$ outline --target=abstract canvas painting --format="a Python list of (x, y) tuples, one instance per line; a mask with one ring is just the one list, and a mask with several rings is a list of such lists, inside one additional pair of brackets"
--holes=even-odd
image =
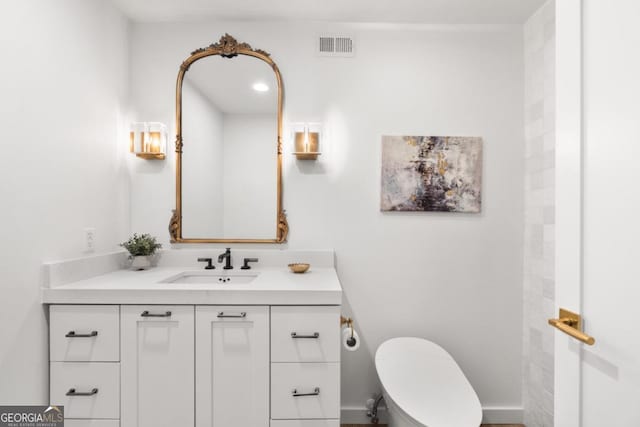
[(481, 209), (482, 151), (482, 139), (478, 137), (399, 136), (382, 136), (382, 162), (381, 211), (432, 211), (478, 213)]

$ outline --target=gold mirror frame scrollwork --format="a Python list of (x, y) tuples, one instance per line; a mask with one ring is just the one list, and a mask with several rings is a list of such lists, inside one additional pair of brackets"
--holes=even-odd
[[(287, 238), (289, 229), (285, 212), (282, 206), (282, 144), (283, 92), (282, 79), (279, 69), (268, 53), (259, 49), (253, 49), (248, 43), (240, 43), (232, 36), (225, 34), (218, 42), (204, 48), (197, 49), (181, 64), (176, 83), (176, 140), (175, 144), (176, 160), (176, 207), (172, 212), (169, 229), (171, 243), (284, 243)], [(183, 147), (182, 128), (182, 87), (185, 74), (193, 63), (203, 58), (217, 55), (230, 59), (240, 55), (252, 56), (259, 59), (270, 65), (275, 74), (278, 86), (277, 141), (277, 209), (276, 238), (272, 239), (186, 238), (182, 238), (182, 151)]]

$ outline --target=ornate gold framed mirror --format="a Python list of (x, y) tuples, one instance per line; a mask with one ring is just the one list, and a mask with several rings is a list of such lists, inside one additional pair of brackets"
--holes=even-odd
[(248, 43), (241, 43), (226, 33), (218, 42), (196, 50), (181, 64), (176, 82), (176, 206), (169, 225), (171, 243), (283, 243), (287, 240), (288, 226), (282, 204), (282, 120), (283, 94), (282, 79), (278, 67), (267, 52), (252, 48)]

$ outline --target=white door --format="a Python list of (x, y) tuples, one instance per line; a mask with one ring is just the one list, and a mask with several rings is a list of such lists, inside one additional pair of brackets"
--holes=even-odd
[(585, 332), (595, 338), (595, 345), (587, 346), (558, 331), (555, 340), (555, 426), (560, 427), (640, 427), (640, 333), (636, 328), (634, 315), (640, 296), (636, 267), (640, 262), (640, 215), (640, 89), (640, 56), (637, 52), (640, 45), (640, 2), (636, 0), (556, 0), (557, 77), (556, 238), (556, 305), (583, 314)]
[(122, 427), (173, 427), (178, 426), (189, 427), (194, 425), (194, 306), (121, 306), (121, 417)]
[(196, 427), (269, 427), (269, 306), (196, 306)]

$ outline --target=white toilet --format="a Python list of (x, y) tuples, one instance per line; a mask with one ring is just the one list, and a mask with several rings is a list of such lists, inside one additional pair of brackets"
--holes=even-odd
[(388, 340), (378, 347), (375, 358), (376, 369), (383, 388), (383, 395), (388, 409), (389, 427), (478, 427), (482, 419), (482, 410), (478, 397), (460, 368), (450, 354), (438, 345), (420, 338), (402, 337)]

